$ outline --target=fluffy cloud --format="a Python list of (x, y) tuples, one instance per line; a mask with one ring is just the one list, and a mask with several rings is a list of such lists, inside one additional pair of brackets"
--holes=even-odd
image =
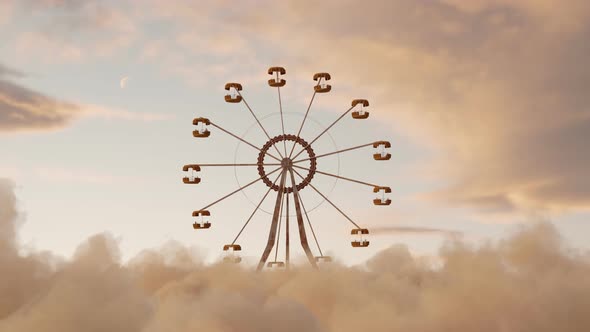
[(409, 226), (385, 226), (381, 227), (371, 227), (371, 234), (375, 235), (390, 234), (407, 234), (411, 235), (415, 234), (428, 235), (439, 235), (444, 236), (450, 238), (458, 238), (462, 237), (463, 233), (455, 231), (452, 231), (434, 228), (413, 227)]
[(66, 102), (58, 100), (27, 88), (8, 79), (11, 77), (21, 77), (25, 74), (1, 65), (0, 66), (0, 132), (18, 131), (25, 130), (44, 130), (58, 128), (65, 126), (80, 112), (80, 108), (76, 105)]
[(14, 224), (17, 216), (16, 203), (16, 198), (13, 192), (14, 188), (14, 184), (10, 181), (6, 179), (0, 179), (0, 248), (0, 252), (8, 252), (6, 251), (14, 252), (15, 228)]
[(0, 65), (0, 78), (5, 77), (13, 77), (20, 78), (25, 76), (24, 73), (21, 72), (12, 68), (7, 67), (1, 64)]
[(70, 260), (58, 259), (48, 253), (19, 254), (14, 221), (18, 214), (12, 183), (0, 180), (0, 266), (4, 274), (0, 288), (0, 331), (145, 331), (149, 332), (170, 331), (357, 331), (363, 329), (374, 331), (529, 331), (581, 331), (590, 329), (590, 319), (586, 312), (590, 302), (590, 256), (574, 252), (565, 247), (555, 230), (549, 223), (532, 226), (497, 244), (471, 247), (457, 241), (448, 243), (440, 252), (441, 262), (435, 268), (426, 260), (412, 256), (404, 246), (394, 246), (376, 255), (363, 266), (348, 268), (335, 264), (318, 272), (299, 267), (287, 272), (256, 273), (249, 269), (220, 264), (204, 265), (189, 249), (177, 246), (145, 251), (126, 265), (120, 262), (117, 244), (109, 235), (97, 235), (83, 242)]
[(284, 10), (279, 23), (267, 15), (252, 16), (251, 28), (261, 33), (273, 26), (270, 38), (289, 35), (289, 40), (282, 43), (286, 51), (301, 54), (310, 49), (317, 55), (312, 66), (329, 68), (342, 76), (342, 81), (366, 87), (380, 109), (380, 114), (406, 126), (410, 134), (438, 145), (445, 157), (435, 171), (450, 179), (449, 187), (436, 196), (450, 202), (480, 207), (490, 211), (590, 208), (590, 150), (586, 147), (590, 139), (590, 103), (587, 87), (590, 82), (590, 70), (584, 64), (590, 56), (590, 49), (584, 41), (590, 28), (587, 23), (590, 12), (586, 1), (573, 1), (571, 10), (549, 11), (546, 3), (530, 2), (482, 1), (479, 6), (465, 10), (468, 2), (421, 2), (401, 0), (397, 1), (341, 2), (293, 2)]
[(439, 149), (443, 157), (432, 171), (438, 173), (441, 179), (449, 179), (448, 188), (433, 195), (444, 201), (478, 207), (488, 211), (589, 209), (590, 205), (590, 150), (587, 146), (590, 139), (590, 96), (586, 91), (590, 81), (590, 70), (585, 64), (590, 56), (590, 48), (585, 41), (589, 31), (590, 6), (584, 1), (572, 1), (566, 6), (558, 6), (551, 1), (421, 1), (400, 0), (396, 1), (298, 1), (275, 3), (266, 11), (260, 11), (258, 6), (224, 13), (226, 20), (240, 26), (244, 38), (252, 43), (261, 39), (272, 46), (280, 59), (296, 61), (311, 70), (324, 67), (339, 76), (333, 84), (354, 86), (374, 100), (377, 113), (392, 120), (397, 128)]

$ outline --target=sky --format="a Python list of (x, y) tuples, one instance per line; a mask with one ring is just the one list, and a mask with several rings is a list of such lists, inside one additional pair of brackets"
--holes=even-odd
[[(347, 110), (353, 98), (369, 99), (369, 120), (343, 119), (313, 146), (318, 154), (381, 140), (391, 141), (391, 161), (373, 162), (370, 148), (319, 160), (319, 170), (391, 187), (391, 207), (373, 207), (371, 188), (315, 175), (314, 184), (363, 227), (376, 230), (367, 249), (350, 248), (350, 223), (308, 188), (302, 194), (307, 206), (318, 206), (310, 216), (323, 249), (347, 266), (361, 263), (394, 244), (404, 244), (416, 255), (435, 256), (441, 244), (457, 234), (467, 242), (497, 241), (528, 225), (550, 221), (570, 247), (589, 249), (590, 165), (589, 55), (590, 4), (582, 0), (571, 0), (565, 4), (547, 0), (319, 1), (125, 1), (9, 0), (0, 2), (0, 176), (13, 182), (19, 210), (18, 237), (22, 251), (45, 250), (70, 258), (83, 240), (103, 231), (113, 235), (126, 261), (146, 249), (173, 242), (197, 248), (206, 261), (216, 261), (223, 245), (232, 241), (265, 190), (261, 183), (211, 208), (213, 227), (205, 233), (193, 231), (191, 213), (257, 177), (255, 169), (203, 169), (201, 185), (182, 185), (182, 165), (196, 163), (255, 162), (258, 152), (213, 128), (211, 137), (202, 141), (192, 137), (192, 118), (203, 116), (261, 147), (266, 140), (245, 105), (224, 103), (224, 83), (240, 82), (249, 105), (273, 135), (281, 133), (277, 92), (266, 84), (268, 66), (285, 66), (287, 85), (281, 89), (287, 132), (296, 133), (313, 92), (313, 73), (330, 72), (332, 92), (316, 96), (302, 136), (309, 141)], [(248, 262), (257, 260), (266, 242), (270, 214), (257, 214), (240, 239)], [(271, 211), (270, 202), (262, 207)]]
[[(154, 0), (1, 0), (0, 9), (0, 332), (43, 331), (221, 332), (240, 331), (501, 331), (588, 331), (590, 298), (590, 154), (589, 65), (590, 2), (583, 0), (346, 0), (224, 1)], [(270, 66), (285, 66), (287, 85), (280, 91), (287, 133), (296, 134), (313, 94), (313, 73), (330, 72), (332, 92), (316, 95), (301, 136), (309, 142), (349, 108), (352, 99), (369, 99), (367, 121), (346, 116), (312, 145), (317, 155), (380, 140), (391, 141), (391, 161), (374, 162), (371, 147), (319, 159), (317, 169), (392, 188), (390, 207), (373, 206), (373, 188), (316, 174), (312, 183), (358, 224), (371, 230), (369, 248), (351, 248), (350, 223), (308, 187), (301, 193), (324, 254), (333, 256), (334, 262), (311, 270), (299, 246), (292, 246), (293, 269), (258, 273), (254, 269), (266, 242), (273, 204), (269, 198), (238, 240), (243, 249), (243, 264), (225, 264), (219, 261), (223, 245), (230, 244), (266, 190), (260, 182), (210, 208), (212, 227), (204, 232), (192, 230), (192, 213), (259, 176), (253, 168), (202, 168), (200, 185), (182, 184), (183, 164), (255, 162), (258, 151), (213, 127), (209, 139), (194, 139), (192, 119), (202, 116), (260, 147), (267, 139), (244, 104), (226, 104), (224, 83), (241, 82), (242, 94), (271, 136), (281, 133), (278, 93), (266, 84)]]

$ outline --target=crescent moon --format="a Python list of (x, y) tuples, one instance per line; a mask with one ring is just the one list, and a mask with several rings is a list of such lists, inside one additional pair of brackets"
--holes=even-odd
[(120, 80), (120, 88), (123, 89), (126, 87), (127, 83), (127, 82), (129, 78), (128, 76), (124, 77)]

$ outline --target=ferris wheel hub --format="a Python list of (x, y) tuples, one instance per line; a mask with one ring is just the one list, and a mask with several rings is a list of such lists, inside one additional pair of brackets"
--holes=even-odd
[[(270, 180), (264, 165), (267, 152), (274, 146), (284, 141), (290, 141), (297, 145), (307, 154), (307, 158), (309, 162), (308, 168), (309, 170), (307, 176), (296, 185), (297, 191), (301, 191), (310, 184), (317, 170), (317, 164), (316, 155), (311, 145), (307, 141), (295, 135), (287, 134), (285, 135), (278, 135), (266, 142), (264, 146), (260, 150), (257, 161), (258, 165), (258, 171), (264, 183), (275, 191), (279, 191), (279, 185)], [(296, 161), (288, 157), (281, 160), (281, 167), (286, 170), (292, 170)], [(293, 193), (293, 186), (290, 187), (285, 187), (284, 189), (286, 193)]]
[(281, 165), (283, 169), (288, 169), (292, 168), (293, 164), (293, 160), (287, 157), (281, 161)]

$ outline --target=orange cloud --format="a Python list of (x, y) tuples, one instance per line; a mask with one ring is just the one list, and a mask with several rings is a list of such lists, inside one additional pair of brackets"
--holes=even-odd
[(14, 223), (17, 213), (12, 183), (0, 179), (0, 267), (4, 274), (0, 286), (0, 332), (93, 330), (158, 332), (163, 331), (334, 331), (345, 332), (366, 329), (373, 331), (565, 331), (584, 331), (590, 329), (590, 319), (586, 312), (590, 302), (590, 262), (587, 256), (569, 250), (551, 225), (541, 223), (524, 229), (512, 237), (498, 243), (472, 247), (458, 241), (448, 243), (440, 250), (440, 263), (433, 267), (429, 260), (413, 257), (405, 246), (395, 246), (381, 252), (361, 266), (350, 268), (334, 264), (318, 272), (299, 267), (287, 272), (255, 272), (248, 268), (220, 264), (204, 265), (189, 249), (177, 246), (145, 251), (126, 265), (121, 263), (117, 243), (108, 235), (93, 236), (81, 244), (72, 258), (64, 260), (47, 253), (20, 255)]
[(380, 107), (374, 110), (390, 118), (395, 129), (438, 148), (442, 157), (431, 171), (451, 183), (435, 195), (444, 201), (478, 207), (486, 211), (558, 211), (590, 208), (590, 157), (586, 143), (590, 140), (590, 98), (585, 88), (590, 82), (590, 72), (585, 65), (590, 55), (585, 39), (589, 30), (590, 9), (586, 1), (576, 1), (555, 11), (550, 10), (549, 1), (476, 1), (439, 1), (421, 2), (400, 0), (359, 2), (351, 1), (331, 2), (294, 1), (275, 5), (271, 11), (281, 12), (280, 20), (264, 12), (243, 12), (230, 16), (240, 22), (244, 34), (264, 38), (287, 60), (292, 53), (309, 68), (327, 68), (340, 76), (336, 83), (356, 86)]

